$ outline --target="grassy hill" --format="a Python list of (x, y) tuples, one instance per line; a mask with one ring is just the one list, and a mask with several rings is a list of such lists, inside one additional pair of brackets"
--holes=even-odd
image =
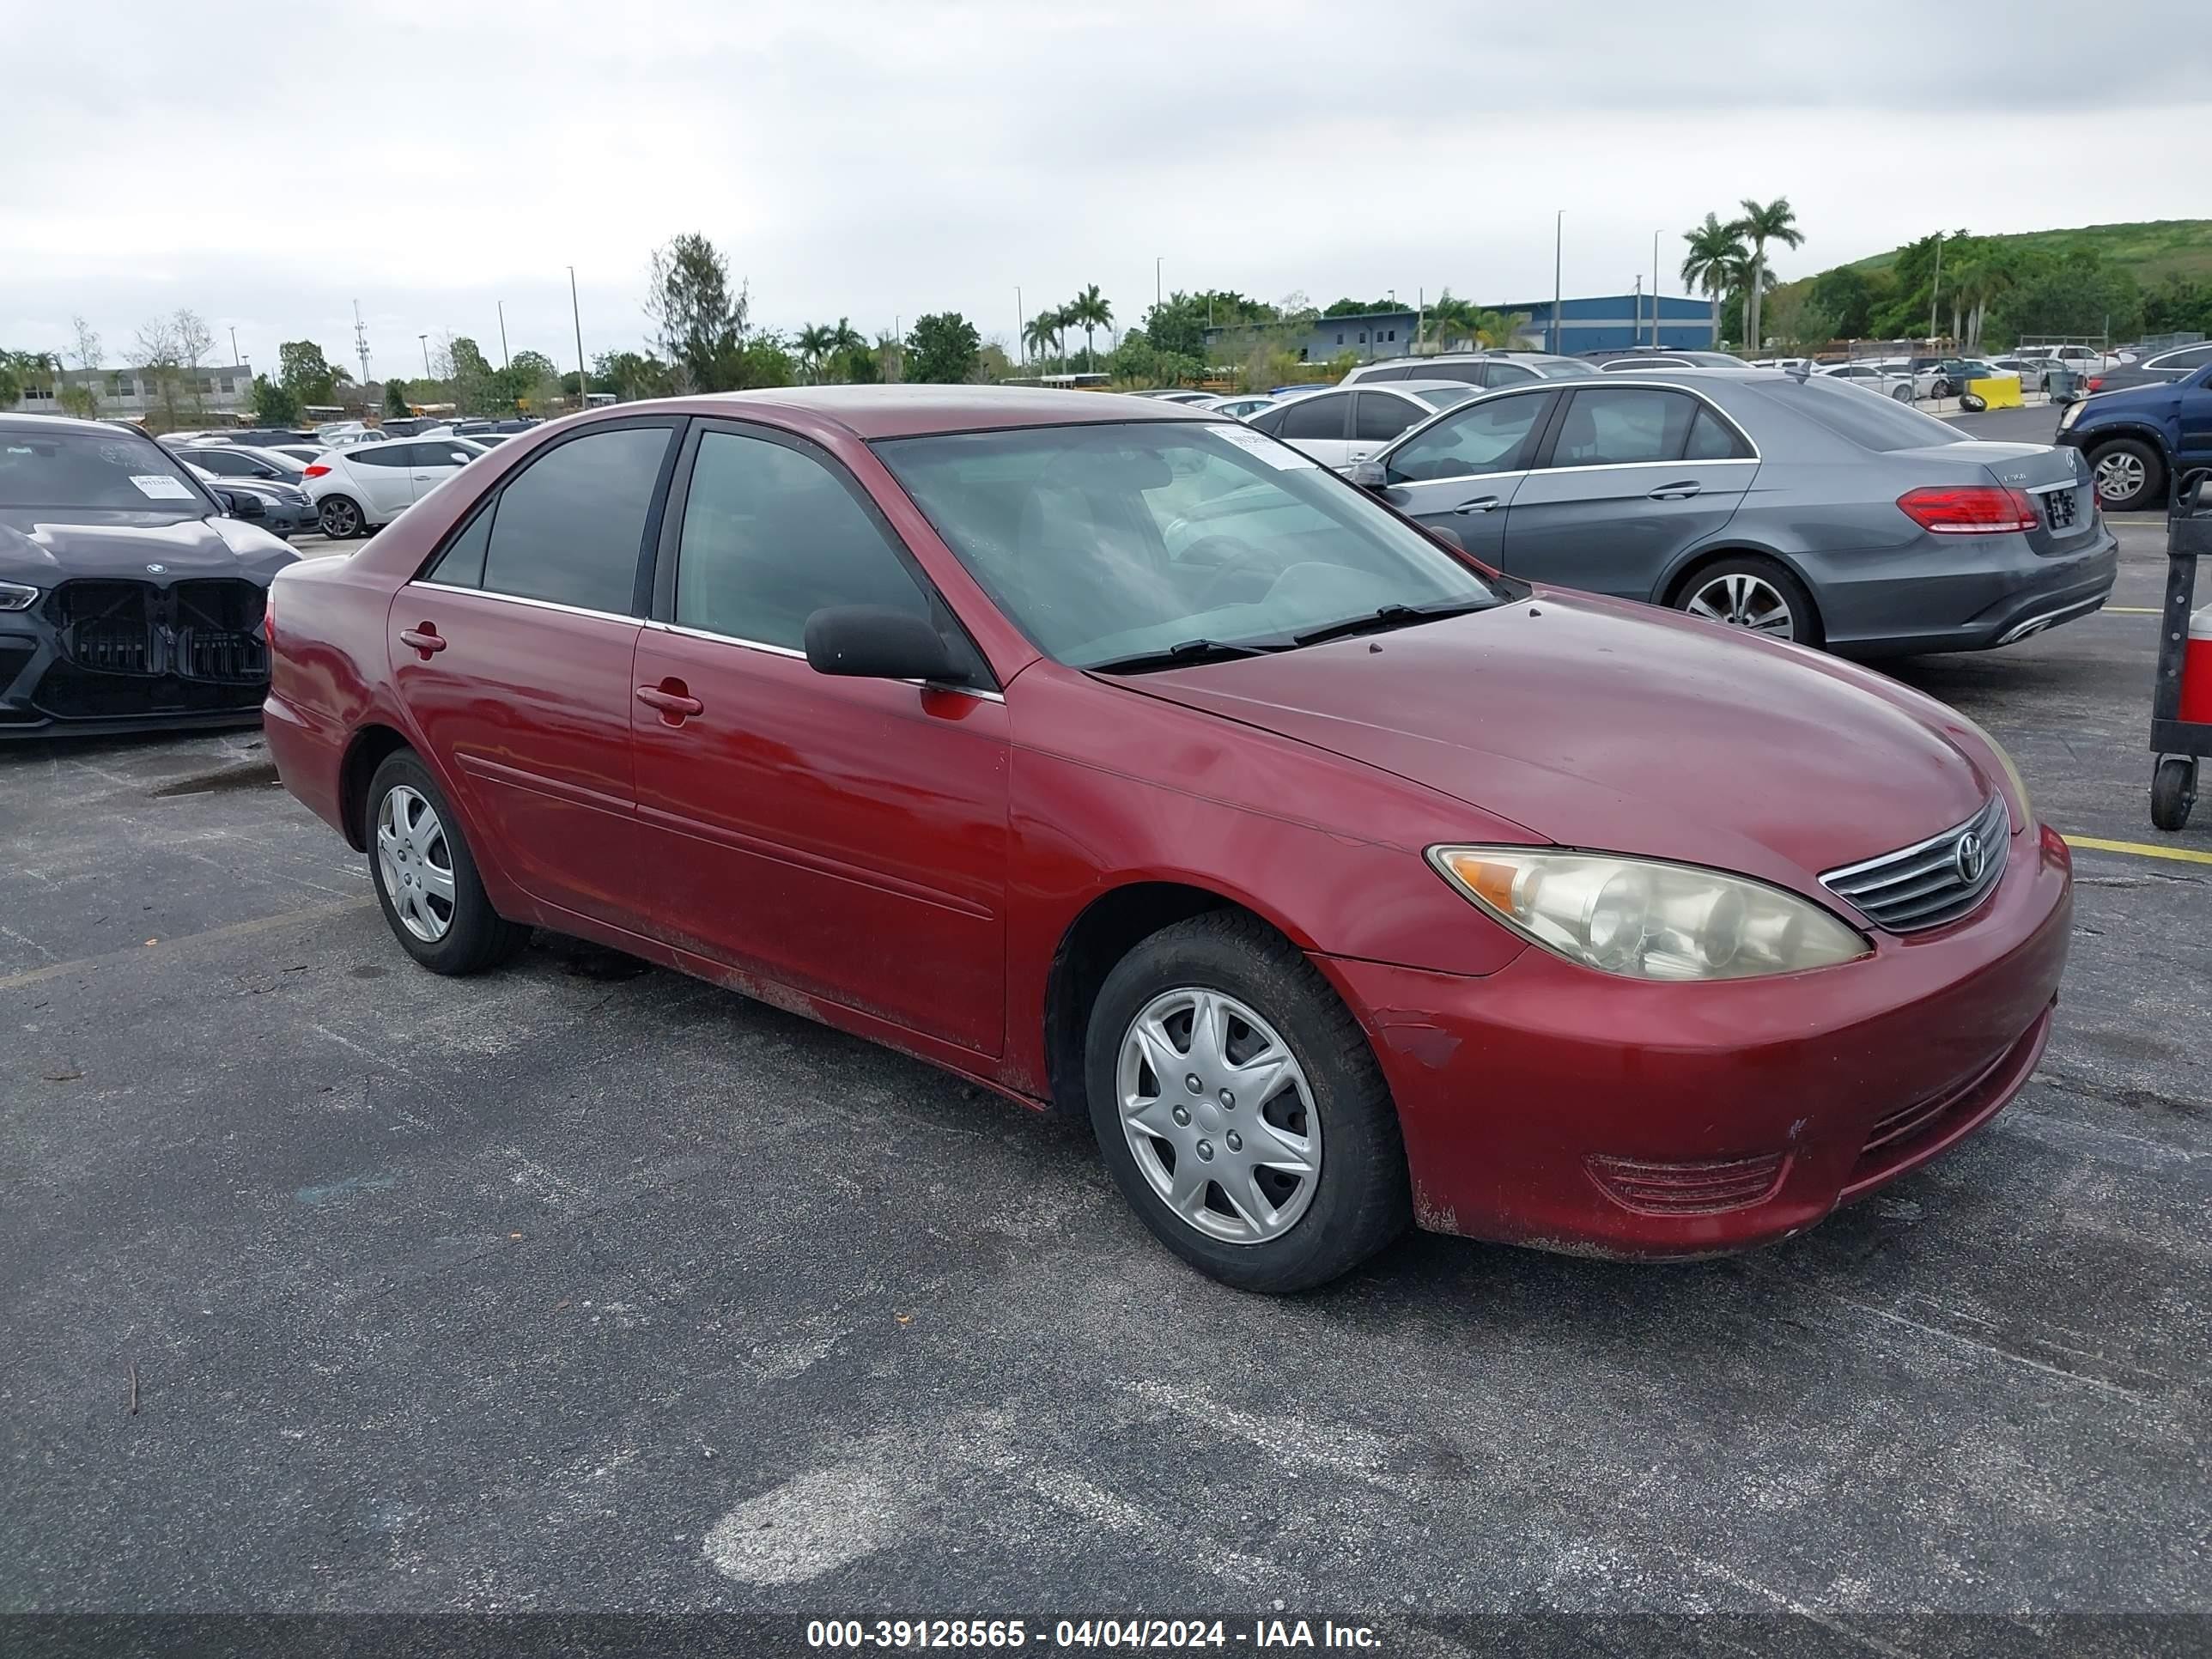
[[(2172, 276), (2203, 281), (2212, 280), (2212, 219), (2190, 219), (2093, 226), (1990, 236), (1985, 240), (2024, 250), (2063, 256), (2078, 249), (2094, 249), (2108, 264), (2127, 268), (2146, 291)], [(1869, 271), (1894, 265), (1902, 247), (1851, 262), (1856, 268)]]

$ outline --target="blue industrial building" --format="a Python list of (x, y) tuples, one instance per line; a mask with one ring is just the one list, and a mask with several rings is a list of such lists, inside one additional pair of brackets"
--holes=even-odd
[[(1492, 307), (1503, 313), (1526, 313), (1525, 337), (1546, 349), (1569, 356), (1592, 350), (1615, 350), (1652, 343), (1654, 297), (1632, 293), (1595, 298), (1568, 298), (1560, 302), (1556, 328), (1552, 300), (1517, 301)], [(1712, 306), (1705, 299), (1662, 295), (1656, 302), (1659, 345), (1665, 348), (1708, 349), (1716, 346)]]

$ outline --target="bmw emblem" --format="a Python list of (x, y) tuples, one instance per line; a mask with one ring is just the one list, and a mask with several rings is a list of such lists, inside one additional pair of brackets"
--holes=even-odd
[(158, 562), (146, 564), (145, 568), (149, 574), (159, 575), (165, 573), (167, 568), (166, 565)]
[(1970, 885), (1978, 881), (1985, 868), (1986, 853), (1978, 833), (1969, 831), (1960, 838), (1955, 848), (1955, 867), (1961, 881)]

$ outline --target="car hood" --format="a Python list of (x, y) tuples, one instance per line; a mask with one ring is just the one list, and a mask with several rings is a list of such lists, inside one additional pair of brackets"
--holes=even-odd
[(1298, 740), (1396, 775), (1563, 844), (1725, 867), (1804, 890), (1817, 872), (1900, 848), (1965, 821), (1997, 789), (1955, 737), (1960, 719), (1938, 703), (1849, 665), (1644, 606), (1539, 588), (1531, 599), (1433, 623), (1268, 656), (1123, 678), (1129, 688)]
[(199, 517), (178, 519), (151, 513), (21, 508), (0, 510), (0, 577), (46, 587), (73, 578), (100, 577), (144, 580), (150, 575), (171, 579), (210, 576), (266, 577), (297, 556), (283, 542), (254, 526), (228, 519)]

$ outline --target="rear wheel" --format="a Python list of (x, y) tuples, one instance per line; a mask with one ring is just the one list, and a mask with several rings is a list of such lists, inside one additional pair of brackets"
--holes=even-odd
[(349, 539), (364, 532), (365, 517), (357, 503), (344, 495), (332, 495), (323, 499), (319, 510), (319, 520), (323, 533), (332, 539)]
[(1702, 619), (1744, 629), (1765, 637), (1817, 647), (1821, 643), (1821, 627), (1813, 598), (1802, 581), (1778, 562), (1754, 555), (1727, 557), (1697, 570), (1675, 595), (1674, 607)]
[(2164, 465), (2162, 459), (2151, 446), (2137, 439), (2117, 439), (2092, 448), (2088, 457), (2102, 506), (2108, 512), (2135, 511), (2154, 504), (2164, 490)]
[(1086, 1093), (1101, 1154), (1125, 1196), (1160, 1242), (1200, 1271), (1240, 1289), (1272, 1293), (1303, 1291), (1338, 1277), (1399, 1236), (1410, 1218), (1410, 1194), (1395, 1106), (1360, 1026), (1316, 969), (1281, 936), (1248, 914), (1218, 910), (1170, 926), (1139, 943), (1109, 975), (1091, 1014), (1085, 1053)]
[(2171, 757), (2162, 759), (2154, 772), (2151, 792), (2151, 819), (2156, 830), (2175, 834), (2185, 829), (2195, 801), (2197, 787), (2197, 762), (2190, 757)]
[(374, 883), (388, 925), (399, 942), (418, 963), (434, 972), (453, 975), (477, 972), (509, 959), (527, 944), (530, 929), (498, 915), (489, 901), (456, 817), (425, 766), (412, 750), (401, 749), (388, 756), (377, 768), (367, 794), (365, 829)]

